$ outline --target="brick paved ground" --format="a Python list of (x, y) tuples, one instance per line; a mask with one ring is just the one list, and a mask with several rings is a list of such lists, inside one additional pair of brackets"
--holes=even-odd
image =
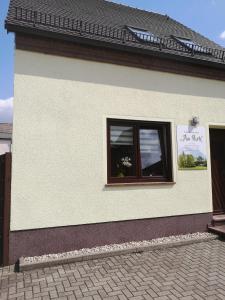
[(20, 273), (13, 273), (12, 268), (6, 268), (0, 269), (1, 283), (1, 292), (0, 299), (82, 299), (86, 300), (115, 299), (121, 300), (130, 299), (137, 300), (146, 299), (170, 300), (181, 299), (185, 300), (194, 299), (225, 299), (225, 242), (216, 240), (199, 244), (195, 244), (181, 247), (136, 254), (114, 257), (42, 269)]

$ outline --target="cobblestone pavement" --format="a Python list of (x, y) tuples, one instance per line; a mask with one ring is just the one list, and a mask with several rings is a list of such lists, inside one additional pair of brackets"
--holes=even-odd
[(107, 258), (35, 270), (22, 273), (14, 273), (12, 267), (0, 269), (1, 283), (1, 290), (0, 299), (69, 299), (82, 299), (86, 300), (115, 299), (121, 300), (130, 299), (137, 300), (146, 299), (170, 300), (181, 299), (185, 300), (196, 299), (225, 299), (225, 242), (216, 240), (208, 242), (200, 243), (174, 248)]

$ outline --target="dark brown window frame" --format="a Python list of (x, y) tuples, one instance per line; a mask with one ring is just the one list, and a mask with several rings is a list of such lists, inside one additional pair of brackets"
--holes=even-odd
[[(107, 118), (107, 176), (108, 184), (129, 183), (158, 183), (173, 182), (172, 161), (171, 124), (170, 122), (146, 121), (139, 120), (121, 119), (117, 119)], [(110, 125), (119, 126), (132, 126), (134, 129), (134, 143), (136, 155), (136, 176), (126, 177), (120, 178), (111, 176), (111, 156), (110, 133)], [(138, 135), (140, 127), (148, 127), (152, 129), (159, 129), (162, 134), (160, 139), (161, 139), (162, 152), (164, 168), (164, 176), (141, 177), (141, 167), (139, 135)]]

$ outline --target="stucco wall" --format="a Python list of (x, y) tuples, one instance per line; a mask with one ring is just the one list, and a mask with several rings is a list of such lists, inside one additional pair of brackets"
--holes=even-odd
[[(207, 171), (178, 171), (176, 163), (176, 124), (187, 124), (193, 115), (199, 116), (201, 125), (208, 130), (209, 123), (225, 123), (225, 82), (215, 81), (120, 66), (40, 54), (16, 50), (14, 116), (12, 190), (11, 230), (17, 230), (37, 228), (145, 218), (210, 212), (212, 208), (210, 166)], [(111, 116), (147, 120), (163, 120), (172, 122), (174, 173), (175, 185), (106, 187), (106, 118)]]

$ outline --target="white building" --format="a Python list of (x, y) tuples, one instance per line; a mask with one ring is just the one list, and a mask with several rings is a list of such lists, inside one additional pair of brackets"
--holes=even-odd
[(8, 152), (11, 152), (12, 136), (12, 124), (6, 123), (0, 123), (0, 155), (4, 154)]
[[(225, 159), (222, 149), (225, 145), (225, 76), (224, 49), (169, 17), (124, 6), (101, 0), (65, 0), (62, 5), (56, 0), (47, 1), (21, 0), (19, 6), (16, 0), (11, 0), (6, 26), (7, 30), (15, 33), (16, 40), (15, 55), (14, 118), (9, 259), (13, 263), (22, 255), (37, 255), (108, 244), (207, 230), (207, 226), (212, 220), (212, 212), (223, 214), (225, 205), (223, 176), (225, 168), (221, 167)], [(180, 147), (176, 132), (193, 139)], [(190, 128), (193, 117), (198, 117), (199, 123)], [(178, 159), (178, 147), (181, 152)]]

